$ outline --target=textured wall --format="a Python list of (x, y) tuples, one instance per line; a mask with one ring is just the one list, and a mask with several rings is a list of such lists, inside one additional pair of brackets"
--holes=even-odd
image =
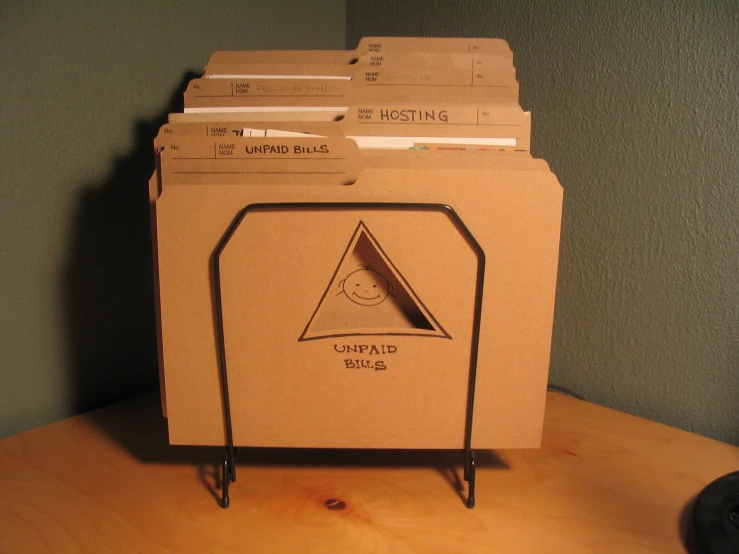
[(212, 50), (234, 48), (343, 48), (345, 8), (343, 0), (153, 1), (98, 2), (2, 2), (0, 9), (0, 65), (4, 74), (0, 88), (0, 327), (0, 436), (7, 435), (156, 386), (157, 380), (146, 184), (153, 168), (151, 143), (168, 105), (176, 106), (185, 72), (202, 68)]
[(361, 35), (489, 36), (507, 38), (516, 56), (523, 108), (533, 110), (533, 153), (548, 160), (565, 189), (560, 271), (550, 381), (583, 393), (590, 400), (683, 428), (739, 444), (739, 4), (734, 1), (695, 2), (585, 1), (552, 2), (488, 0), (453, 2), (442, 0), (379, 0), (364, 2), (350, 0), (347, 9), (347, 42), (352, 48)]

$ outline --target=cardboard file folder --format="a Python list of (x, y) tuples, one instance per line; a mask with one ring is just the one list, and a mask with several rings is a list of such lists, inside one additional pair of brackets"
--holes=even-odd
[(485, 69), (506, 69), (516, 71), (509, 56), (454, 53), (439, 53), (409, 52), (384, 54), (368, 53), (361, 56), (353, 63), (300, 63), (287, 57), (279, 62), (208, 63), (204, 69), (204, 77), (209, 78), (225, 77), (229, 76), (240, 77), (247, 75), (273, 74), (277, 72), (284, 74), (334, 76), (343, 78), (359, 70), (366, 70), (374, 68), (395, 68), (402, 67), (480, 70)]
[(403, 147), (407, 147), (434, 143), (438, 145), (448, 144), (487, 146), (491, 149), (500, 149), (528, 151), (530, 147), (531, 115), (518, 107), (508, 106), (483, 106), (435, 105), (413, 106), (372, 104), (359, 107), (350, 107), (339, 121), (321, 122), (282, 121), (274, 122), (239, 122), (235, 120), (236, 114), (211, 114), (211, 118), (222, 121), (202, 122), (179, 121), (168, 124), (160, 128), (160, 135), (244, 136), (247, 129), (250, 133), (245, 136), (280, 136), (280, 133), (299, 133), (333, 137), (352, 137), (360, 143), (369, 143), (374, 147), (392, 148), (400, 137), (416, 137), (412, 140), (401, 142)]
[[(462, 395), (468, 364), (461, 364), (470, 330), (468, 273), (474, 264), (469, 250), (439, 214), (339, 212), (328, 214), (255, 213), (224, 253), (224, 306), (223, 321), (229, 372), (233, 377), (232, 410), (236, 445), (263, 446), (461, 448), (464, 428)], [(537, 447), (540, 439), (551, 335), (562, 191), (554, 176), (546, 170), (444, 169), (362, 169), (353, 185), (345, 186), (329, 175), (326, 184), (300, 184), (300, 178), (278, 174), (271, 183), (264, 175), (250, 184), (176, 186), (174, 174), (166, 172), (176, 150), (162, 151), (162, 170), (173, 186), (164, 186), (156, 207), (164, 364), (171, 443), (178, 444), (225, 444), (214, 322), (211, 255), (242, 208), (256, 202), (348, 202), (379, 201), (445, 203), (454, 208), (484, 248), (487, 260), (473, 439), (473, 448)], [(381, 285), (392, 310), (367, 326), (341, 311), (348, 306), (322, 302), (346, 300), (353, 264)], [(394, 344), (373, 333), (386, 327), (396, 330), (410, 324), (411, 333), (392, 335)], [(356, 368), (347, 367), (346, 359), (360, 360)], [(358, 335), (343, 335), (343, 331), (358, 328)], [(459, 283), (449, 282), (456, 272)], [(342, 401), (331, 411), (331, 402)]]
[(302, 63), (332, 64), (349, 64), (354, 63), (365, 54), (380, 56), (387, 54), (408, 53), (493, 55), (512, 59), (513, 55), (506, 41), (502, 39), (490, 38), (479, 39), (459, 38), (376, 37), (365, 37), (360, 40), (357, 49), (348, 51), (330, 50), (319, 51), (307, 50), (280, 51), (276, 50), (234, 51), (218, 51), (213, 53), (208, 64), (233, 63)]
[(360, 73), (351, 80), (339, 80), (312, 78), (282, 78), (218, 79), (196, 79), (190, 82), (184, 94), (185, 112), (230, 111), (276, 111), (299, 107), (303, 110), (323, 110), (344, 108), (362, 103), (395, 103), (412, 104), (437, 103), (518, 104), (518, 84), (513, 78), (499, 79), (497, 70), (468, 71), (458, 70), (444, 72), (380, 69)]
[(366, 103), (312, 112), (301, 112), (302, 106), (297, 106), (293, 109), (285, 107), (283, 111), (262, 111), (250, 112), (228, 111), (173, 113), (168, 116), (169, 123), (221, 122), (255, 121), (260, 122), (274, 121), (287, 122), (333, 122), (348, 119), (359, 123), (432, 124), (466, 125), (473, 124), (500, 124), (504, 125), (521, 124), (518, 120), (521, 113), (530, 119), (530, 112), (524, 112), (518, 105), (499, 105), (483, 103), (466, 103), (455, 102), (443, 103), (415, 102), (390, 104), (377, 102)]
[[(155, 203), (160, 194), (162, 181), (179, 184), (207, 184), (244, 183), (252, 174), (248, 172), (254, 169), (253, 163), (243, 159), (239, 167), (227, 159), (216, 162), (216, 148), (219, 144), (213, 142), (213, 138), (200, 137), (211, 144), (204, 149), (202, 143), (193, 136), (189, 138), (181, 133), (206, 133), (210, 129), (199, 124), (163, 126), (155, 143), (157, 149), (165, 147), (169, 140), (177, 138), (179, 149), (166, 168), (176, 174), (176, 179), (172, 177), (161, 178), (160, 174), (153, 175), (149, 183), (149, 192), (151, 219), (152, 247), (154, 262), (155, 299), (159, 353), (159, 365), (163, 414), (167, 416), (166, 399), (166, 389), (160, 332), (159, 286)], [(410, 150), (403, 151), (366, 150), (354, 158), (355, 172), (365, 167), (444, 168), (464, 167), (471, 168), (480, 167), (515, 170), (532, 169), (549, 170), (544, 160), (533, 160), (526, 152), (471, 152)], [(212, 132), (224, 135), (231, 124), (221, 122), (210, 128)], [(234, 124), (238, 130), (241, 124)], [(333, 122), (327, 126), (335, 126)]]
[(362, 80), (366, 82), (420, 84), (435, 86), (446, 84), (456, 85), (461, 82), (480, 84), (515, 84), (515, 69), (512, 65), (504, 67), (477, 68), (446, 66), (437, 64), (421, 65), (385, 65), (381, 69), (376, 67), (299, 64), (220, 64), (216, 66), (207, 67), (203, 77), (207, 79), (273, 79), (352, 80)]

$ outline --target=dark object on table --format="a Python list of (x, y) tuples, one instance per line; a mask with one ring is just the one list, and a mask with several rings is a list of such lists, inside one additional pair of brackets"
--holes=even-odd
[(718, 478), (708, 485), (697, 497), (693, 510), (693, 533), (691, 551), (695, 553), (712, 554), (739, 554), (739, 471)]

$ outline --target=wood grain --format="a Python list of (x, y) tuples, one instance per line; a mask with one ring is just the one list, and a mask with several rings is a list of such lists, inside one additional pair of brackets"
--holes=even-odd
[[(53, 424), (0, 441), (0, 552), (210, 552), (353, 553), (376, 552), (625, 553), (682, 552), (686, 507), (706, 483), (739, 467), (738, 448), (557, 394), (548, 395), (543, 449), (478, 453), (477, 508), (468, 511), (461, 502), (459, 456), (452, 452), (253, 450), (240, 453), (230, 509), (222, 510), (216, 502), (214, 465), (221, 449), (169, 447), (156, 396), (147, 396)], [(344, 510), (329, 510), (325, 504), (329, 498), (346, 502)]]

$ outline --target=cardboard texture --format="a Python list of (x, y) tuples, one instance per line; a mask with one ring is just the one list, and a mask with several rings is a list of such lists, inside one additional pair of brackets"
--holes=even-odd
[(426, 68), (439, 67), (453, 69), (508, 69), (516, 72), (510, 56), (458, 53), (392, 52), (387, 54), (367, 53), (359, 56), (354, 63), (296, 63), (296, 59), (289, 59), (268, 63), (261, 62), (231, 63), (208, 63), (204, 70), (204, 77), (208, 78), (233, 75), (239, 76), (282, 73), (302, 75), (343, 76), (355, 71), (373, 68), (418, 67)]
[[(297, 111), (300, 107), (293, 109), (286, 107), (281, 111), (241, 112), (234, 111), (226, 112), (178, 113), (169, 115), (168, 119), (169, 123), (226, 122), (325, 122), (342, 121), (348, 117), (359, 124), (375, 123), (400, 124), (432, 124), (467, 125), (472, 124), (503, 125), (520, 124), (520, 113), (530, 120), (530, 113), (522, 110), (517, 106), (484, 105), (452, 103), (448, 104), (430, 103), (416, 103), (392, 105), (372, 103), (350, 106), (311, 112), (303, 112)], [(436, 121), (429, 117), (435, 108)], [(441, 113), (445, 108), (447, 113)], [(358, 112), (353, 116), (352, 111)]]
[[(261, 446), (461, 448), (464, 426), (471, 317), (470, 252), (454, 241), (456, 236), (437, 216), (438, 227), (431, 228), (430, 217), (398, 217), (353, 213), (331, 218), (334, 226), (318, 225), (328, 219), (321, 213), (280, 218), (280, 226), (255, 217), (262, 225), (248, 234), (265, 242), (247, 264), (256, 274), (240, 274), (245, 280), (234, 290), (233, 275), (224, 267), (224, 326), (230, 375), (252, 375), (258, 368), (265, 381), (230, 380), (232, 396), (245, 402), (232, 402), (235, 444)], [(215, 348), (209, 258), (238, 211), (252, 202), (297, 201), (417, 201), (449, 203), (456, 209), (485, 250), (489, 260), (479, 363), (473, 441), (474, 448), (532, 447), (538, 445), (549, 356), (562, 192), (552, 175), (532, 175), (526, 172), (422, 171), (384, 175), (378, 170), (366, 170), (352, 187), (200, 185), (166, 188), (158, 203), (159, 249), (162, 313), (170, 440), (175, 444), (223, 444), (223, 418)], [(396, 370), (352, 372), (333, 348), (359, 344), (358, 339), (299, 341), (359, 221), (371, 228), (413, 289), (454, 340), (447, 342), (426, 337), (397, 337), (392, 344), (401, 351), (392, 358)], [(238, 322), (245, 315), (232, 309), (232, 299), (258, 288), (248, 311), (255, 319)], [(339, 394), (342, 412), (323, 411)], [(279, 385), (272, 376), (283, 384), (270, 395), (254, 394)], [(464, 287), (448, 282), (452, 274), (468, 284)], [(393, 249), (387, 244), (386, 233), (400, 243)], [(379, 401), (374, 410), (368, 409), (367, 397)], [(279, 272), (258, 285), (267, 270)], [(316, 396), (317, 380), (322, 382), (323, 395)], [(279, 256), (281, 250), (306, 255)], [(465, 181), (456, 190), (447, 183)], [(453, 271), (439, 260), (453, 261)], [(185, 230), (180, 223), (185, 217), (189, 222)], [(234, 352), (234, 339), (243, 346)], [(392, 395), (383, 403), (382, 394)]]
[(155, 204), (160, 192), (159, 179), (159, 175), (156, 170), (152, 175), (148, 182), (148, 187), (150, 223), (152, 246), (154, 294), (158, 368), (159, 372), (160, 396), (163, 416), (167, 418), (166, 387), (164, 371), (163, 346), (161, 332), (161, 308), (159, 295), (160, 285), (158, 259), (158, 246)]
[[(434, 144), (439, 145), (476, 145), (499, 149), (530, 151), (531, 115), (518, 107), (488, 106), (481, 107), (450, 105), (417, 107), (373, 104), (368, 106), (351, 107), (339, 121), (323, 122), (241, 122), (224, 120), (209, 123), (193, 122), (172, 123), (162, 126), (159, 137), (168, 135), (243, 136), (255, 136), (259, 135), (267, 137), (292, 132), (331, 137), (350, 137), (359, 143), (360, 149), (372, 136), (371, 147), (404, 148)], [(230, 118), (231, 114), (221, 114), (221, 119)], [(399, 137), (409, 137), (408, 141), (399, 141)]]
[(513, 55), (506, 41), (502, 39), (430, 38), (404, 37), (363, 37), (356, 50), (345, 51), (218, 51), (213, 53), (207, 64), (234, 63), (290, 63), (345, 64), (355, 63), (360, 57), (366, 54), (383, 55), (393, 53), (460, 54), (475, 54), (501, 56), (513, 60)]
[(453, 65), (438, 64), (414, 65), (410, 59), (408, 65), (402, 64), (385, 65), (381, 68), (374, 66), (361, 66), (321, 65), (307, 64), (303, 65), (291, 64), (218, 64), (205, 69), (204, 78), (209, 79), (269, 79), (360, 80), (371, 83), (423, 84), (432, 85), (448, 84), (452, 85), (493, 83), (500, 84), (515, 84), (515, 69), (511, 64), (507, 67), (476, 68), (464, 67), (460, 68)]
[(351, 80), (286, 78), (232, 79), (196, 79), (190, 82), (184, 94), (185, 112), (210, 111), (256, 111), (271, 108), (342, 108), (367, 102), (384, 103), (493, 103), (517, 105), (519, 87), (514, 78), (501, 80), (497, 70), (470, 71), (466, 70), (433, 71), (379, 69), (363, 72)]
[[(443, 207), (412, 209), (407, 202), (448, 206), (457, 213), (486, 255), (472, 435), (472, 448), (530, 448), (540, 443), (549, 360), (559, 245), (562, 189), (545, 161), (530, 157), (531, 114), (518, 107), (518, 87), (509, 46), (501, 39), (368, 38), (353, 51), (303, 51), (215, 52), (203, 78), (192, 81), (185, 94), (186, 114), (171, 114), (155, 141), (159, 169), (149, 182), (163, 406), (172, 445), (224, 445), (225, 437), (221, 368), (227, 370), (234, 443), (238, 446), (347, 448), (423, 448), (460, 449), (464, 446), (478, 258), (470, 242)], [(365, 202), (401, 203), (390, 210), (357, 205)], [(244, 208), (262, 203), (291, 203), (289, 207)], [(221, 340), (225, 359), (218, 359)]]
[[(168, 168), (178, 179), (163, 179), (168, 182), (174, 181), (178, 184), (233, 183), (243, 183), (245, 177), (254, 179), (254, 162), (244, 161), (237, 166), (227, 159), (219, 164), (208, 160), (216, 160), (217, 142), (211, 142), (206, 146), (200, 141), (192, 141), (179, 135), (179, 131), (192, 132), (207, 130), (198, 125), (181, 127), (176, 125), (163, 127), (160, 135), (155, 142), (155, 148), (162, 148), (174, 137), (178, 137), (178, 151), (171, 159)], [(346, 163), (354, 168), (348, 171), (348, 175), (358, 174), (364, 167), (451, 168), (459, 166), (461, 160), (455, 151), (398, 150), (394, 151), (372, 150), (362, 151), (360, 156), (356, 156), (353, 147), (343, 146), (352, 152)], [(534, 160), (525, 152), (492, 153), (491, 152), (464, 152), (463, 165), (468, 168), (481, 167), (516, 170), (521, 169), (533, 169), (548, 170), (548, 165), (542, 160)], [(164, 366), (160, 328), (159, 285), (157, 252), (155, 203), (161, 191), (161, 177), (158, 173), (150, 179), (149, 190), (155, 276), (156, 310), (159, 351), (159, 365), (163, 413), (167, 416)], [(323, 183), (331, 182), (324, 175), (318, 178)], [(353, 179), (341, 176), (339, 184)], [(217, 128), (219, 133), (225, 130), (220, 122)], [(317, 147), (321, 146), (326, 141), (317, 141)], [(274, 172), (270, 178), (274, 182)], [(285, 174), (289, 180), (291, 174)]]
[[(532, 158), (528, 152), (495, 152), (460, 149), (438, 150), (415, 149), (411, 150), (380, 149), (360, 150), (353, 140), (333, 137), (320, 138), (304, 137), (266, 138), (229, 137), (224, 139), (192, 135), (164, 135), (155, 140), (162, 150), (158, 172), (157, 190), (151, 198), (155, 200), (166, 186), (198, 184), (303, 184), (344, 185), (353, 183), (361, 172), (370, 167), (446, 169), (461, 167), (468, 169), (543, 170), (548, 171), (548, 164), (543, 160)], [(303, 154), (293, 154), (297, 150)]]

